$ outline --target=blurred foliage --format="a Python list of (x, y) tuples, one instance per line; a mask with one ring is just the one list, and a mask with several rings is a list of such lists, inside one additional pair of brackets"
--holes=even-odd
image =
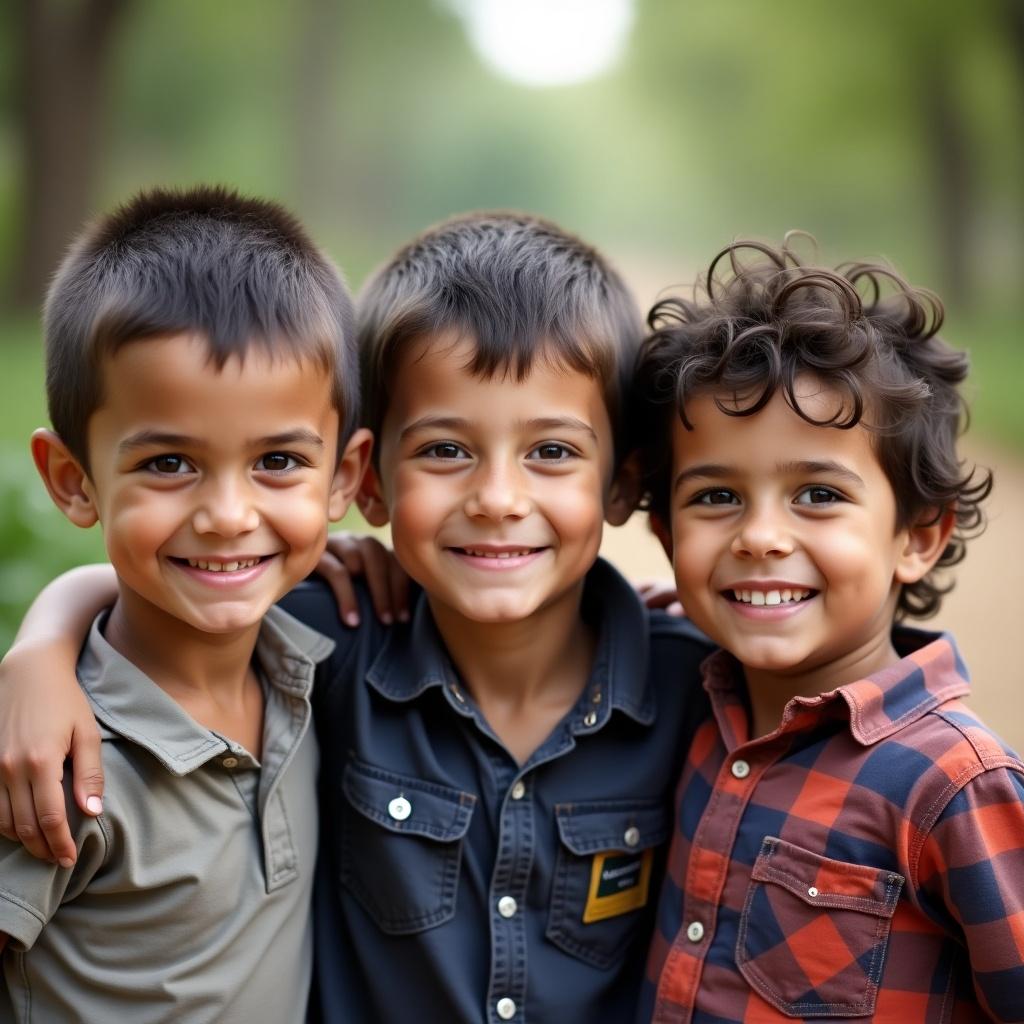
[[(813, 0), (698, 0), (685, 4), (640, 0), (623, 61), (601, 77), (574, 86), (527, 88), (494, 75), (471, 48), (454, 0), (226, 0), (120, 0), (103, 105), (92, 209), (106, 208), (144, 185), (219, 181), (280, 198), (302, 215), (356, 284), (395, 246), (428, 224), (459, 210), (492, 206), (525, 208), (559, 220), (612, 253), (647, 305), (662, 288), (689, 283), (714, 252), (737, 235), (777, 238), (794, 226), (814, 232), (828, 261), (885, 254), (915, 283), (929, 284), (951, 301), (948, 337), (975, 353), (978, 428), (1019, 447), (1024, 439), (1019, 383), (1024, 378), (1017, 305), (1024, 264), (1024, 21), (1019, 0), (977, 0), (970, 4), (875, 0), (840, 6)], [(39, 510), (45, 502), (24, 449), (28, 429), (43, 421), (36, 329), (31, 319), (13, 318), (0, 326), (2, 356), (0, 566), (5, 616), (62, 565), (99, 551), (98, 540)], [(0, 6), (0, 286), (17, 270), (29, 231), (23, 83), (16, 70), (24, 53), (17, 14), (34, 2), (67, 12), (102, 0), (19, 0)], [(84, 171), (69, 160), (66, 175)]]

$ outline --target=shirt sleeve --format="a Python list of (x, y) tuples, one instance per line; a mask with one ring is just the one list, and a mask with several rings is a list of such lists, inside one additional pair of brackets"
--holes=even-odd
[(992, 768), (971, 779), (951, 800), (924, 841), (919, 861), (918, 882), (922, 903), (946, 919), (944, 923), (960, 930), (966, 943), (977, 999), (992, 1018), (1001, 1021), (1024, 1021), (1024, 773), (1015, 767)]
[[(107, 844), (101, 820), (81, 816), (71, 824), (79, 856), (75, 865), (66, 869), (34, 857), (21, 844), (0, 837), (0, 931), (10, 936), (9, 946), (19, 950), (30, 949), (43, 929), (61, 905), (82, 891), (101, 867), (106, 856)], [(74, 801), (69, 790), (65, 798)]]

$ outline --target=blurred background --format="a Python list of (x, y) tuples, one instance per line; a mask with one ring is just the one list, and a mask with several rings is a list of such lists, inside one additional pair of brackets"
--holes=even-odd
[[(914, 282), (935, 288), (948, 304), (947, 339), (971, 351), (975, 369), (969, 456), (998, 470), (991, 529), (970, 552), (938, 625), (956, 629), (980, 684), (977, 704), (1018, 747), (1024, 746), (1024, 721), (1018, 695), (1024, 672), (1009, 651), (1024, 593), (1024, 560), (1017, 532), (1024, 495), (1024, 353), (1019, 329), (1024, 250), (1024, 2), (1011, 0), (936, 5), (932, 0), (868, 0), (842, 5), (799, 0), (310, 0), (223, 0), (9, 0), (0, 7), (0, 648), (6, 649), (24, 604), (58, 570), (103, 556), (99, 532), (78, 532), (51, 509), (26, 453), (29, 431), (45, 423), (38, 311), (47, 278), (81, 221), (147, 185), (220, 182), (281, 199), (306, 220), (355, 285), (400, 242), (451, 212), (483, 207), (514, 207), (550, 216), (606, 250), (623, 270), (645, 308), (661, 293), (690, 284), (713, 253), (738, 235), (777, 239), (794, 226), (815, 233), (827, 261), (886, 255)], [(667, 571), (639, 518), (607, 540), (609, 553), (634, 577)]]

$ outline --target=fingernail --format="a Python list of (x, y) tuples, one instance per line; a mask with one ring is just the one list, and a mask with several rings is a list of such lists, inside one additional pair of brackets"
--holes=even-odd
[(410, 618), (408, 610), (403, 610), (398, 613), (398, 617), (401, 622), (408, 622)]
[(380, 617), (382, 622), (385, 624), (391, 624), (393, 621), (393, 617), (391, 613), (387, 611), (382, 612)]
[(353, 612), (349, 612), (344, 615), (344, 620), (346, 624), (353, 627), (359, 625), (359, 617), (358, 613)]
[(103, 812), (103, 807), (102, 800), (96, 796), (90, 796), (86, 802), (86, 807), (89, 813), (97, 816)]
[(65, 858), (60, 858), (58, 862), (61, 868), (67, 869), (73, 867), (74, 862), (71, 858), (63, 857)]

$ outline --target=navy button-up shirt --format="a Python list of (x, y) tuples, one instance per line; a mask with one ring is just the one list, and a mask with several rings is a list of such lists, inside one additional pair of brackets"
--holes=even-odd
[(691, 624), (646, 611), (628, 583), (608, 564), (599, 562), (587, 577), (582, 611), (599, 636), (591, 677), (575, 706), (524, 764), (518, 764), (487, 724), (448, 658), (425, 600), (420, 596), (410, 625), (383, 627), (365, 602), (361, 629), (345, 631), (322, 584), (308, 582), (285, 601), (288, 609), (337, 641), (337, 649), (314, 698), (321, 745), (321, 852), (316, 913), (316, 987), (323, 1019), (334, 1024), (354, 1022), (621, 1022), (634, 1014), (672, 822), (672, 793), (695, 726), (709, 711), (698, 681), (698, 665), (709, 649)]

